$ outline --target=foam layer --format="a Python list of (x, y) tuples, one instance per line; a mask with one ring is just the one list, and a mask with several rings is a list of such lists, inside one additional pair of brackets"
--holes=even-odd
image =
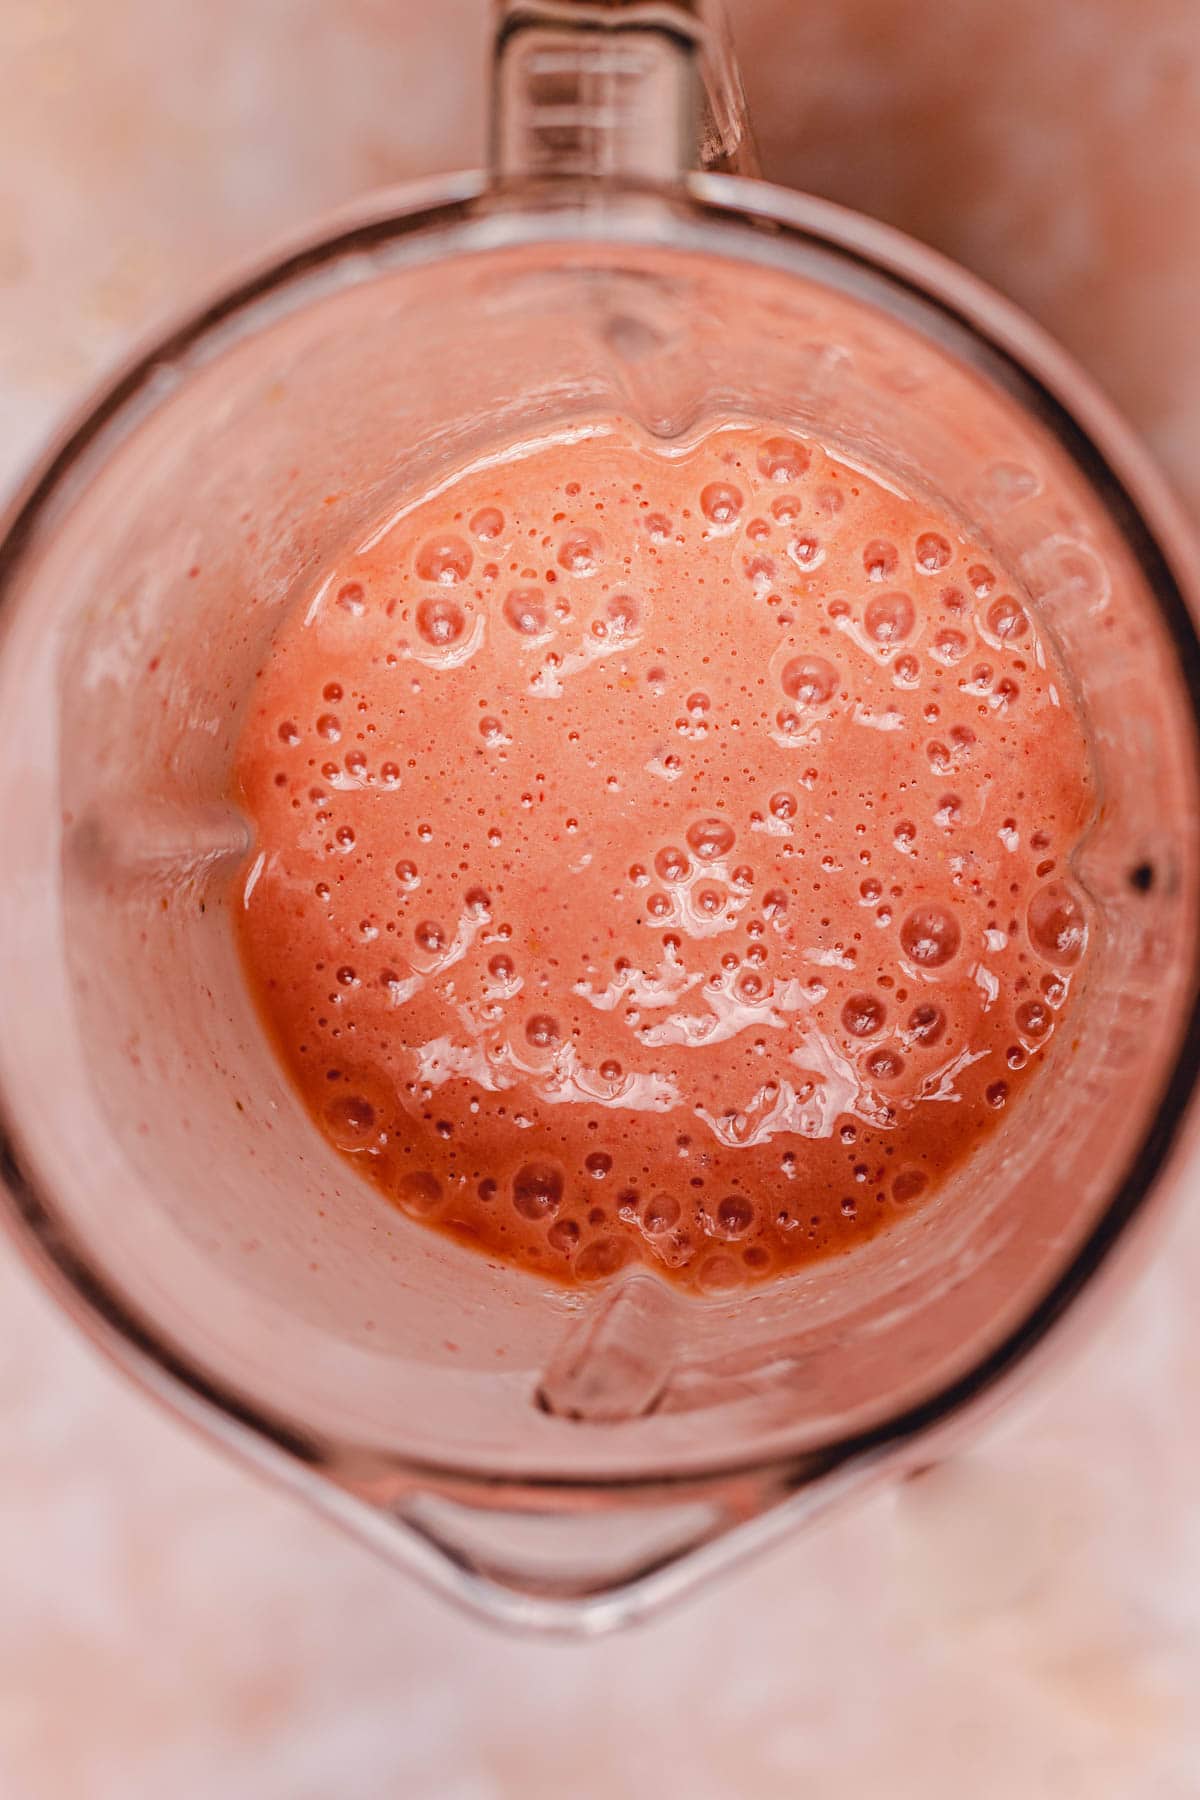
[(597, 1280), (636, 1258), (709, 1293), (765, 1278), (865, 1238), (932, 1193), (996, 1125), (1008, 1127), (1087, 954), (1087, 907), (1067, 860), (1095, 805), (1084, 732), (1052, 655), (1004, 575), (949, 522), (806, 441), (731, 427), (670, 458), (609, 423), (594, 436), (465, 473), (329, 573), (281, 634), (258, 680), (238, 759), (237, 786), (258, 832), (239, 925), (246, 966), (286, 1063), (327, 1136), (396, 1204), (423, 1221), (560, 1282)]

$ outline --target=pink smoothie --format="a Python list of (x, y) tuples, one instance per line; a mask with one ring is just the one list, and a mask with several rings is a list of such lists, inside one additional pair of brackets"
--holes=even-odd
[(412, 502), (302, 599), (259, 672), (237, 759), (237, 789), (258, 833), (239, 918), (244, 962), (280, 1052), (319, 1127), (367, 1178), (409, 1215), (556, 1282), (593, 1281), (637, 1260), (704, 1292), (724, 1291), (859, 1243), (931, 1196), (995, 1128), (1010, 1129), (1087, 957), (1086, 909), (1068, 862), (1095, 804), (1084, 731), (1059, 668), (1004, 572), (950, 520), (810, 441), (742, 427), (720, 428), (685, 450), (646, 445), (619, 422), (600, 422), (589, 436), (514, 451)]

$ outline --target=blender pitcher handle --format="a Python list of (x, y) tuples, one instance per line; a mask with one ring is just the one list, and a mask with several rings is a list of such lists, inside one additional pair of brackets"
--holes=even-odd
[(599, 177), (627, 181), (673, 181), (698, 168), (754, 175), (758, 166), (740, 75), (719, 0), (497, 0), (492, 72), (490, 153), (492, 178), (500, 184), (558, 177)]

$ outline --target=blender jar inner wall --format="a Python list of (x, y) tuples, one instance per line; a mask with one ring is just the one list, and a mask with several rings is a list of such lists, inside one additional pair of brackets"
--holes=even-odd
[[(0, 687), (11, 752), (0, 799), (15, 828), (5, 927), (6, 1028), (2, 1070), (23, 1151), (85, 1254), (157, 1330), (226, 1385), (319, 1433), (404, 1457), (578, 1476), (651, 1469), (674, 1472), (820, 1444), (899, 1412), (960, 1372), (1023, 1316), (1077, 1248), (1128, 1171), (1168, 1077), (1191, 994), (1195, 891), (1195, 750), (1189, 698), (1145, 577), (1110, 509), (1060, 443), (942, 321), (898, 317), (886, 289), (815, 248), (786, 271), (747, 262), (731, 237), (728, 257), (666, 247), (552, 242), (407, 262), (351, 257), (314, 277), (302, 310), (259, 301), (249, 323), (162, 366), (134, 424), (108, 433), (39, 528), (11, 602)], [(1076, 861), (1099, 946), (1077, 1008), (1077, 1047), (1061, 1045), (1018, 1115), (934, 1202), (861, 1250), (735, 1300), (708, 1302), (635, 1286), (628, 1327), (653, 1378), (598, 1428), (534, 1404), (541, 1383), (598, 1306), (630, 1306), (628, 1295), (564, 1295), (448, 1243), (393, 1212), (319, 1137), (277, 1065), (243, 987), (230, 929), (251, 836), (229, 793), (229, 768), (251, 677), (288, 608), (305, 603), (325, 564), (403, 502), (463, 462), (617, 412), (667, 443), (738, 415), (818, 432), (845, 454), (944, 504), (1016, 570), (1071, 673), (1090, 728), (1102, 805)]]

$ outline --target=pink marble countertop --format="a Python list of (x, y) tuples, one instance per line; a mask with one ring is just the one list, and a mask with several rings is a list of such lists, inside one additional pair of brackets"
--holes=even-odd
[[(1193, 1407), (1200, 1380), (1200, 1205), (1182, 1206), (1152, 1266), (1077, 1358), (999, 1422), (970, 1455), (852, 1509), (640, 1633), (580, 1649), (509, 1641), (462, 1619), (157, 1414), (91, 1356), (7, 1251), (1, 1251), (0, 1794), (7, 1800), (479, 1800), (686, 1796), (688, 1800), (941, 1800), (1194, 1800), (1200, 1787), (1200, 1459)], [(264, 240), (373, 184), (479, 160), (486, 0), (208, 0), (8, 0), (0, 11), (0, 482), (9, 482), (64, 408), (146, 326)], [(943, 248), (1020, 301), (1071, 346), (1142, 429), (1195, 514), (1200, 514), (1200, 358), (1194, 327), (1200, 266), (1200, 10), (1193, 0), (910, 0), (842, 0), (838, 6), (743, 0), (731, 8), (769, 173), (882, 216)]]

